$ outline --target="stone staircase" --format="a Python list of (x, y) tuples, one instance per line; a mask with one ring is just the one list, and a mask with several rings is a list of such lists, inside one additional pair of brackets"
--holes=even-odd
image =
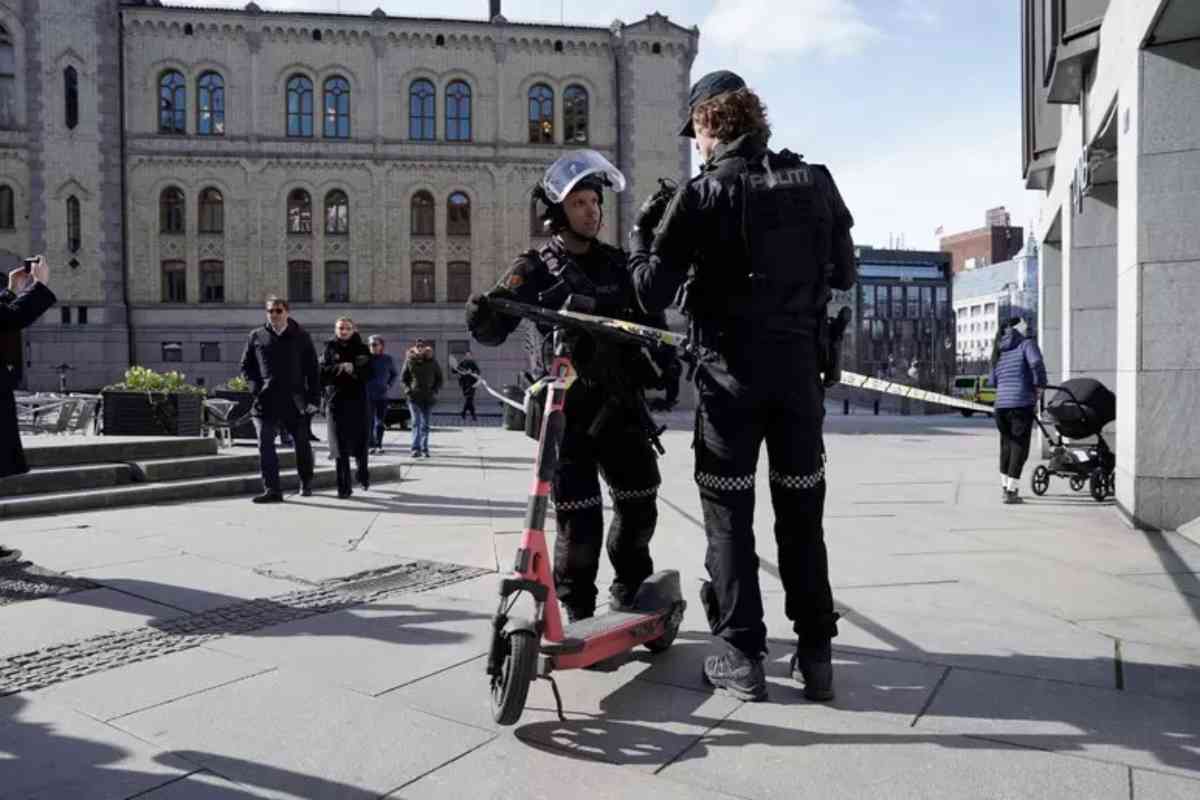
[[(244, 447), (221, 450), (214, 438), (93, 438), (60, 442), (49, 440), (27, 442), (26, 455), (32, 471), (24, 475), (0, 478), (0, 519), (134, 505), (146, 505), (259, 493), (262, 489), (257, 449)], [(284, 493), (298, 489), (294, 451), (280, 448), (281, 480)], [(317, 450), (313, 489), (336, 486), (336, 476), (333, 464)], [(371, 478), (377, 483), (401, 478), (401, 464), (371, 463)]]

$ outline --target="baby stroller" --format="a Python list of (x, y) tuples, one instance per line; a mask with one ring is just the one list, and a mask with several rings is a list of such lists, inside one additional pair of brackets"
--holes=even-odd
[[(1080, 491), (1087, 485), (1093, 498), (1100, 503), (1115, 493), (1115, 456), (1102, 435), (1103, 427), (1115, 420), (1116, 399), (1112, 392), (1096, 379), (1079, 378), (1066, 381), (1060, 386), (1046, 386), (1057, 391), (1048, 403), (1043, 400), (1043, 413), (1059, 434), (1057, 440), (1047, 430), (1041, 416), (1035, 419), (1053, 448), (1049, 463), (1036, 467), (1031, 479), (1031, 489), (1040, 496), (1046, 492), (1051, 476), (1067, 478), (1073, 491)], [(1095, 445), (1073, 447), (1064, 443), (1064, 439), (1083, 439), (1094, 436), (1097, 440)]]

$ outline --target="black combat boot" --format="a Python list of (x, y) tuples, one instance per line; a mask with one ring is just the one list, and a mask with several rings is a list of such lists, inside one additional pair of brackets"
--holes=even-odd
[(828, 702), (834, 698), (831, 644), (827, 641), (820, 644), (798, 644), (796, 651), (791, 660), (792, 679), (804, 684), (804, 694), (807, 699), (819, 702)]
[(767, 700), (767, 688), (762, 657), (752, 658), (731, 646), (725, 654), (709, 656), (704, 661), (703, 675), (706, 682), (715, 688), (722, 689), (731, 696), (744, 701), (754, 702)]

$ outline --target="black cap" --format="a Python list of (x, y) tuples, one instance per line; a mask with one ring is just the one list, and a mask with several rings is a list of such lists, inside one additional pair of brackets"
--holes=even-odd
[(746, 88), (746, 83), (741, 77), (731, 71), (719, 70), (707, 74), (700, 78), (691, 88), (689, 98), (689, 112), (687, 121), (681, 129), (679, 135), (685, 137), (694, 138), (695, 134), (691, 114), (698, 105), (716, 96), (741, 89)]

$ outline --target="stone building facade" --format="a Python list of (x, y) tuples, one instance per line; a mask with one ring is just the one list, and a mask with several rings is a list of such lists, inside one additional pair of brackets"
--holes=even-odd
[(1200, 294), (1200, 227), (1196, 223), (1200, 197), (1200, 11), (1193, 0), (1021, 0), (1024, 173), (1027, 187), (1044, 193), (1035, 236), (1041, 246), (1039, 338), (1051, 381), (1083, 376), (1101, 379), (1118, 397), (1115, 437), (1117, 505), (1132, 523), (1144, 528), (1177, 529), (1200, 516), (1200, 430), (1196, 411), (1200, 388), (1200, 340), (1193, 325)]
[[(528, 192), (551, 161), (573, 147), (594, 147), (620, 166), (631, 182), (624, 195), (608, 197), (606, 239), (623, 242), (638, 204), (659, 177), (686, 178), (691, 160), (686, 141), (678, 138), (699, 34), (656, 14), (634, 24), (599, 28), (509, 23), (501, 14), (475, 21), (314, 14), (165, 7), (139, 2), (40, 0), (0, 0), (0, 22), (13, 44), (17, 117), (0, 135), (0, 184), (12, 186), (20, 224), (0, 231), (0, 258), (45, 251), (55, 266), (54, 287), (70, 312), (59, 312), (32, 329), (30, 385), (57, 384), (53, 365), (70, 362), (72, 386), (97, 386), (114, 379), (130, 361), (157, 368), (177, 368), (212, 385), (233, 376), (247, 331), (262, 320), (261, 302), (268, 293), (289, 297), (295, 318), (322, 338), (340, 315), (391, 341), (394, 354), (416, 335), (432, 339), (442, 355), (468, 347), (461, 309), (466, 296), (491, 285), (516, 254), (541, 242)], [(488, 374), (509, 376), (520, 361), (519, 347), (475, 352)], [(79, 115), (74, 129), (66, 125), (66, 66), (76, 66)], [(71, 196), (78, 201), (81, 223), (75, 240), (65, 232)]]

